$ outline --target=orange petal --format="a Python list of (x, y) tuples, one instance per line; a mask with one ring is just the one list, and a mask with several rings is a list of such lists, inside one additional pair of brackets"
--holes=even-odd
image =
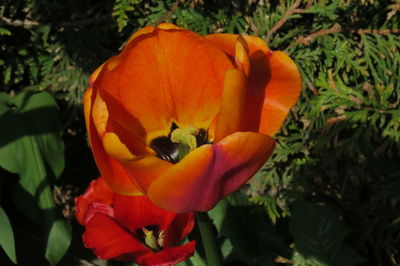
[(103, 101), (98, 93), (96, 93), (94, 102), (93, 103), (91, 109), (91, 115), (96, 129), (99, 135), (102, 136), (105, 132), (108, 119), (108, 114), (107, 107), (104, 101)]
[(232, 68), (232, 63), (223, 52), (198, 34), (185, 30), (169, 30), (157, 29), (152, 32), (136, 38), (127, 46), (118, 58), (113, 60), (112, 67), (107, 66), (112, 63), (108, 61), (98, 77), (94, 85), (99, 91), (106, 103), (111, 117), (122, 126), (127, 129), (138, 122), (147, 135), (147, 143), (156, 136), (168, 134), (172, 122), (176, 121), (182, 128), (189, 125), (199, 128), (207, 128), (219, 110), (220, 100), (223, 85), (224, 75), (227, 69)]
[(92, 102), (92, 96), (93, 90), (92, 88), (88, 88), (85, 93), (84, 96), (84, 115), (86, 128), (88, 132), (88, 136), (90, 137), (90, 135), (89, 128), (90, 130), (89, 123), (91, 114)]
[(148, 155), (141, 158), (137, 160), (127, 161), (123, 161), (121, 162), (126, 174), (140, 187), (142, 191), (146, 191), (148, 187), (153, 181), (161, 176), (166, 172), (167, 172), (169, 168), (173, 166), (173, 164), (169, 162), (163, 160), (155, 156)]
[(212, 208), (224, 197), (235, 191), (247, 181), (265, 162), (271, 154), (274, 148), (274, 140), (268, 136), (251, 132), (239, 132), (225, 138), (216, 144), (212, 145), (204, 145), (191, 152), (181, 161), (173, 166), (163, 175), (155, 179), (149, 186), (147, 190), (147, 196), (157, 205), (163, 208), (179, 213), (193, 211), (206, 211)]
[(135, 157), (129, 150), (126, 146), (126, 145), (121, 142), (119, 138), (115, 133), (111, 132), (106, 132), (108, 133), (105, 133), (102, 139), (103, 143), (103, 146), (108, 155), (109, 155), (118, 160), (131, 160), (135, 158)]
[(157, 28), (166, 30), (171, 29), (176, 29), (180, 30), (183, 29), (173, 24), (169, 23), (162, 23), (158, 25)]
[(226, 72), (225, 77), (224, 87), (221, 106), (215, 131), (214, 142), (218, 142), (225, 137), (234, 133), (242, 130), (246, 99), (247, 79), (243, 71), (236, 69), (231, 69)]
[(97, 78), (103, 67), (105, 63), (104, 63), (96, 69), (91, 75), (89, 79), (89, 83), (91, 87)]
[(127, 43), (127, 45), (133, 40), (138, 37), (142, 35), (150, 33), (154, 31), (155, 27), (154, 27), (150, 25), (140, 29), (133, 34), (129, 39)]
[(244, 38), (240, 35), (237, 38), (235, 46), (235, 61), (237, 65), (238, 69), (242, 70), (248, 77), (250, 70), (249, 49), (248, 46)]
[[(246, 111), (248, 109), (246, 118), (254, 117), (254, 113), (251, 110), (253, 106), (262, 105), (261, 115), (256, 124), (259, 124), (258, 131), (265, 134), (273, 136), (280, 130), (281, 126), (285, 120), (289, 111), (297, 101), (300, 95), (302, 84), (301, 77), (296, 65), (292, 59), (283, 52), (279, 51), (271, 52), (265, 43), (259, 38), (252, 37), (246, 39), (249, 45), (254, 51), (251, 55), (251, 64), (252, 70), (249, 79), (249, 87), (254, 93), (248, 94)], [(266, 72), (264, 69), (266, 65), (268, 66), (269, 79), (266, 85), (260, 76)], [(264, 101), (260, 103), (259, 98), (261, 93), (257, 92), (264, 90), (261, 88), (265, 86)], [(248, 128), (253, 128), (256, 126), (252, 120), (249, 119), (246, 121), (253, 122), (248, 124)]]
[[(149, 154), (153, 155), (156, 153), (151, 148), (146, 145), (145, 141), (145, 137), (137, 137), (137, 135), (120, 126), (120, 125), (111, 119), (109, 119), (107, 125), (107, 132), (111, 132), (115, 133), (118, 137), (119, 140), (128, 148), (129, 152), (137, 156), (139, 156)], [(138, 133), (136, 132), (143, 130), (141, 129), (138, 130), (133, 127), (131, 128), (134, 128), (133, 132)], [(119, 160), (123, 160), (122, 156)], [(128, 158), (129, 156), (125, 157)]]
[[(272, 136), (279, 130), (285, 119), (291, 107), (296, 103), (301, 91), (301, 76), (295, 64), (287, 55), (282, 52), (272, 52), (263, 40), (257, 37), (249, 36), (244, 36), (249, 48), (251, 71), (250, 69), (245, 118), (246, 123), (245, 128), (251, 131), (257, 131)], [(223, 50), (228, 54), (233, 57), (235, 56), (235, 46), (238, 35), (230, 34), (212, 34), (205, 37)]]
[[(140, 141), (135, 135), (130, 134), (126, 134), (126, 130), (120, 127), (111, 120), (109, 120), (107, 106), (98, 93), (96, 93), (95, 99), (91, 109), (93, 121), (96, 128), (97, 132), (102, 140), (105, 149), (107, 153), (113, 157), (118, 160), (131, 160), (137, 155), (142, 155), (147, 152), (146, 146), (144, 142)], [(121, 142), (120, 136), (122, 136), (124, 141), (129, 145), (129, 150), (125, 143)], [(113, 132), (115, 129), (118, 135)]]
[[(135, 195), (141, 194), (141, 191), (139, 189), (126, 174), (124, 170), (121, 166), (119, 162), (108, 155), (103, 146), (102, 140), (96, 129), (95, 124), (92, 118), (93, 111), (86, 120), (88, 124), (88, 132), (92, 150), (97, 165), (103, 177), (112, 190), (120, 194)], [(90, 104), (96, 96), (91, 89), (85, 96), (85, 115), (90, 109)], [(87, 98), (90, 96), (91, 100)]]

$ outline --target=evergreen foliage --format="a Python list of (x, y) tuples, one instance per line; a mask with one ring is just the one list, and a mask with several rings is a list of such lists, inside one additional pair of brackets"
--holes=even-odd
[[(217, 225), (222, 235), (223, 250), (230, 262), (245, 261), (251, 265), (281, 263), (300, 265), (395, 265), (400, 263), (400, 59), (400, 0), (244, 0), (193, 0), (189, 1), (161, 0), (142, 1), (138, 0), (68, 1), (4, 0), (0, 5), (0, 97), (9, 99), (26, 92), (49, 91), (59, 104), (67, 151), (67, 159), (64, 173), (57, 182), (45, 183), (55, 191), (60, 187), (81, 187), (69, 192), (77, 195), (96, 174), (92, 161), (82, 164), (73, 159), (82, 149), (89, 159), (90, 153), (87, 147), (78, 149), (77, 145), (85, 142), (85, 132), (82, 115), (82, 99), (90, 73), (106, 59), (117, 52), (132, 33), (141, 27), (167, 21), (202, 34), (221, 32), (256, 35), (266, 40), (272, 50), (283, 50), (293, 58), (301, 71), (303, 82), (303, 92), (300, 101), (293, 110), (284, 127), (276, 137), (277, 147), (272, 157), (243, 190), (249, 200), (244, 203), (230, 198), (220, 204), (213, 217), (217, 221), (226, 214), (225, 228)], [(264, 243), (269, 249), (247, 250), (232, 228), (232, 220), (243, 214), (256, 213), (256, 218), (266, 222), (260, 226), (272, 234)], [(0, 205), (14, 224), (18, 216), (5, 198), (10, 194), (3, 185), (0, 189)], [(1, 171), (0, 181), (7, 185), (15, 185), (7, 172)], [(16, 237), (17, 257), (24, 257), (24, 251), (18, 250), (20, 237)], [(64, 196), (61, 206), (65, 210), (70, 202)], [(240, 220), (244, 226), (255, 226)], [(1, 130), (10, 125), (0, 124)]]

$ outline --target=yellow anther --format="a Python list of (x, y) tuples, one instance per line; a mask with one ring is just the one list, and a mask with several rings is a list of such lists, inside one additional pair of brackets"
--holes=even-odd
[(165, 232), (163, 229), (159, 234), (157, 241), (157, 242), (159, 246), (159, 247), (163, 247), (164, 244)]
[(157, 238), (152, 230), (149, 230), (143, 227), (142, 230), (145, 236), (145, 237), (144, 241), (147, 246), (154, 250), (159, 250), (160, 248), (160, 246), (158, 244)]
[(194, 150), (197, 146), (196, 136), (199, 132), (200, 131), (196, 128), (192, 126), (189, 126), (185, 128), (178, 128), (174, 130), (171, 134), (171, 141), (175, 143), (179, 143), (178, 152), (179, 150), (179, 160), (183, 159), (190, 151)]

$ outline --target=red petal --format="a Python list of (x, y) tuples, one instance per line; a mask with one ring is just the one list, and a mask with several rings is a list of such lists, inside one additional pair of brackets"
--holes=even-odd
[(90, 202), (90, 203), (83, 220), (83, 224), (85, 224), (95, 215), (99, 213), (110, 217), (113, 218), (114, 218), (114, 209), (109, 205), (98, 202)]
[(155, 255), (141, 261), (143, 262), (137, 261), (139, 265), (146, 266), (167, 266), (174, 265), (185, 260), (190, 257), (194, 254), (196, 244), (194, 240), (182, 246), (164, 248), (162, 251), (155, 253)]
[(175, 217), (175, 213), (162, 209), (149, 201), (146, 197), (142, 196), (130, 196), (116, 195), (114, 198), (114, 207), (115, 219), (122, 225), (132, 231), (134, 231), (143, 227), (156, 225), (160, 227), (159, 229), (163, 229), (169, 226), (172, 221)]
[(104, 178), (101, 177), (96, 180), (93, 180), (84, 194), (76, 198), (75, 199), (75, 214), (77, 219), (80, 224), (84, 224), (84, 218), (89, 207), (90, 203), (95, 202), (101, 203), (110, 206), (112, 203), (114, 193), (110, 189), (105, 183)]
[(167, 233), (165, 237), (164, 244), (166, 247), (175, 245), (180, 241), (184, 239), (192, 230), (194, 226), (195, 221), (194, 220), (194, 213), (183, 213), (181, 214), (176, 214), (174, 219), (170, 225), (168, 229)]
[(109, 217), (99, 213), (93, 216), (86, 224), (86, 230), (83, 235), (83, 241), (86, 248), (92, 248), (95, 255), (102, 259), (111, 259), (127, 253), (142, 251), (147, 251), (151, 253), (153, 252), (140, 243), (129, 233), (119, 225), (116, 221)]

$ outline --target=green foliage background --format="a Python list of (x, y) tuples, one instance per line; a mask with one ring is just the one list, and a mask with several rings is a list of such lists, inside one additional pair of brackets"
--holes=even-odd
[[(281, 131), (276, 137), (278, 145), (271, 159), (241, 192), (221, 202), (212, 213), (227, 264), (269, 265), (280, 264), (309, 265), (400, 265), (400, 66), (400, 1), (396, 0), (280, 0), (201, 0), (183, 1), (163, 0), (145, 1), (135, 0), (69, 1), (5, 0), (0, 3), (0, 167), (0, 205), (10, 219), (17, 248), (17, 259), (21, 265), (38, 265), (30, 263), (44, 263), (44, 256), (53, 265), (66, 253), (60, 264), (71, 265), (81, 259), (92, 260), (80, 242), (81, 228), (73, 221), (72, 245), (68, 248), (71, 235), (69, 228), (73, 200), (97, 174), (86, 140), (82, 114), (82, 99), (90, 73), (107, 58), (117, 53), (129, 36), (138, 28), (167, 21), (202, 34), (221, 32), (256, 35), (266, 40), (273, 50), (283, 50), (295, 60), (302, 74), (303, 90), (301, 98)], [(13, 208), (21, 204), (21, 191), (37, 199), (36, 206), (44, 213), (52, 213), (42, 222), (36, 209)], [(11, 230), (0, 231), (0, 244), (7, 253), (0, 253), (1, 261), (12, 258), (13, 241), (4, 241)], [(24, 167), (40, 168), (33, 182), (26, 184), (27, 174)], [(188, 264), (201, 265), (201, 250)], [(35, 108), (51, 108), (53, 113), (31, 112)], [(31, 143), (34, 154), (17, 146)], [(7, 215), (1, 215), (0, 224), (8, 224)], [(28, 252), (27, 245), (36, 245), (38, 251)], [(64, 244), (55, 247), (50, 244), (61, 240)], [(27, 225), (25, 214), (34, 220)], [(41, 127), (35, 130), (35, 118)], [(19, 167), (11, 167), (22, 160)], [(33, 157), (41, 162), (30, 162)], [(19, 99), (25, 98), (25, 106)], [(50, 150), (46, 143), (54, 145)], [(242, 219), (251, 215), (254, 219)]]

